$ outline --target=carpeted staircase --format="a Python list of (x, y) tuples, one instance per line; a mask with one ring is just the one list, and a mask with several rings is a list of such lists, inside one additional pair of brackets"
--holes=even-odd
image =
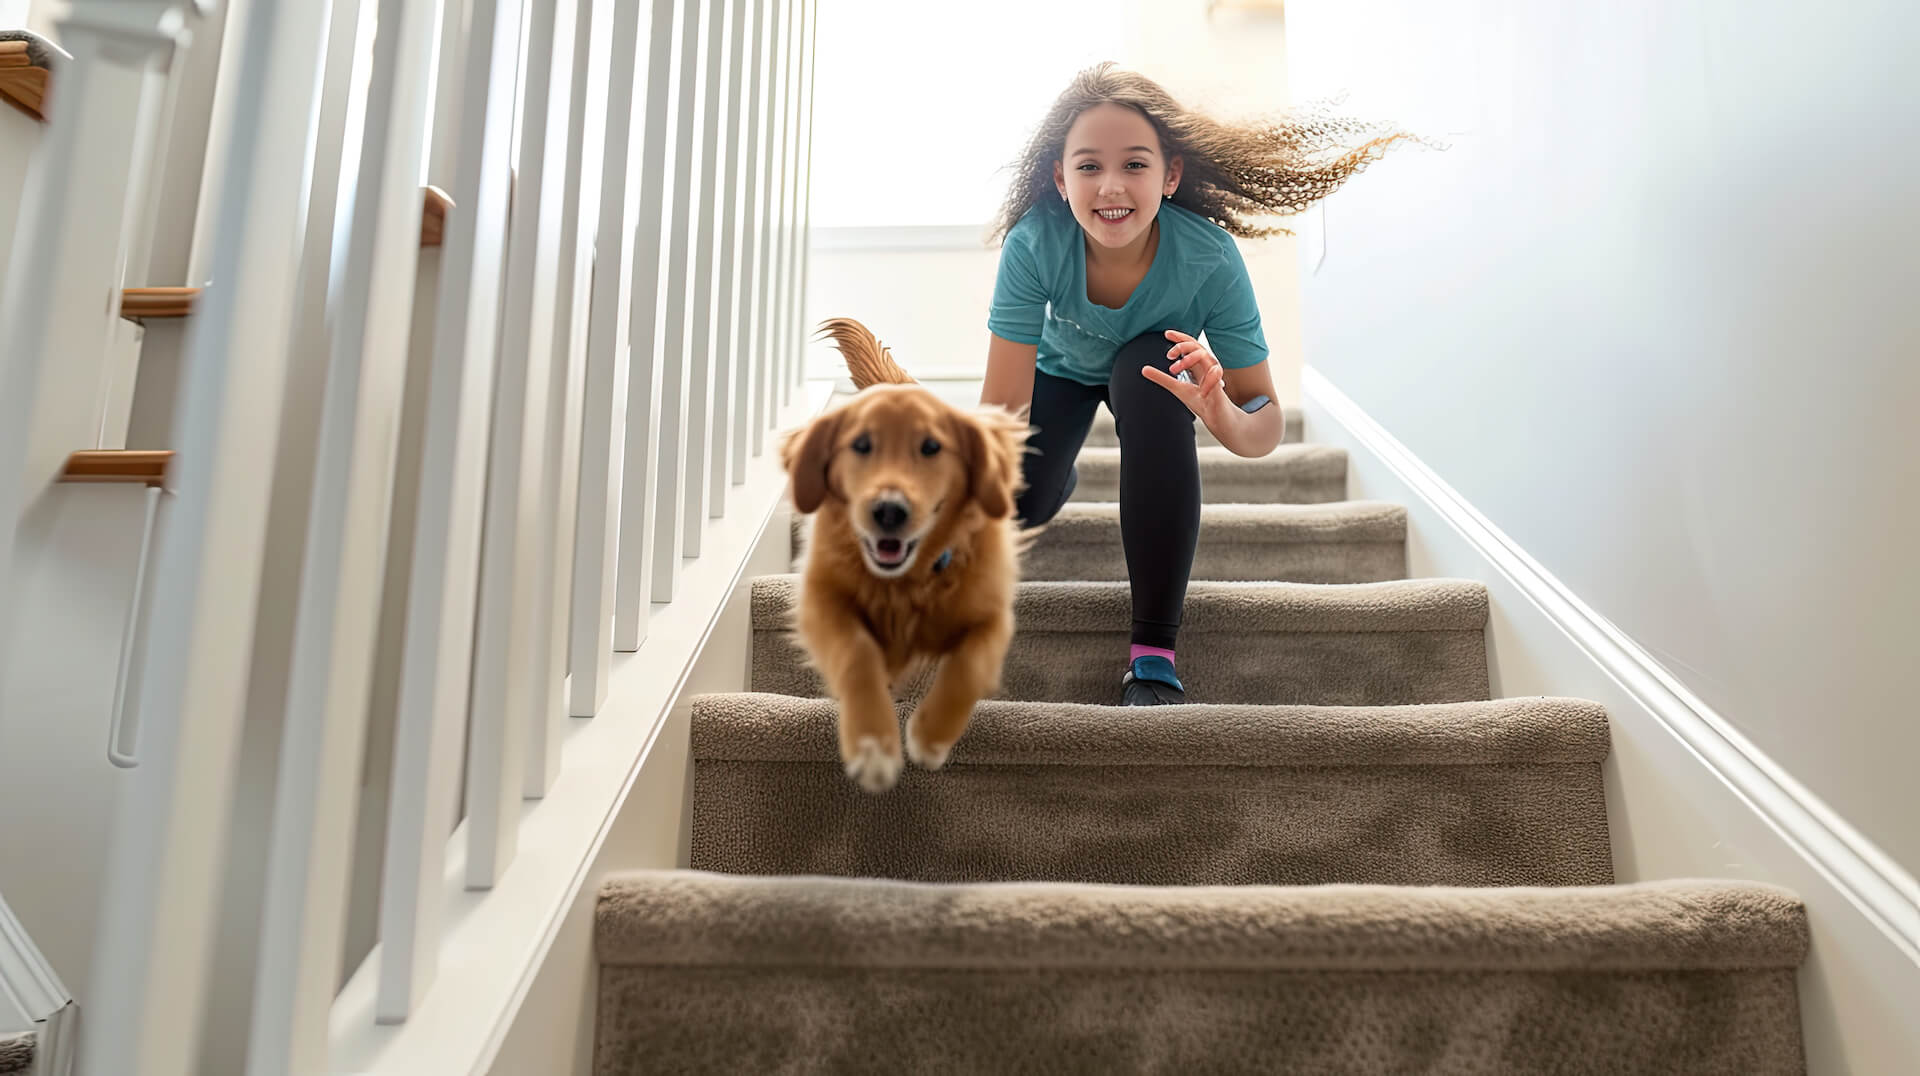
[(0, 1034), (0, 1076), (23, 1076), (33, 1071), (35, 1035), (30, 1031), (13, 1034)]
[(1809, 942), (1803, 907), (1790, 892), (1708, 879), (1614, 885), (1603, 776), (1608, 720), (1598, 705), (1569, 698), (1489, 699), (1486, 588), (1463, 580), (1405, 580), (1406, 514), (1396, 506), (1346, 501), (1343, 453), (1293, 444), (1258, 462), (1204, 454), (1205, 521), (1181, 639), (1180, 670), (1196, 705), (1139, 711), (1115, 708), (1130, 613), (1119, 544), (1110, 420), (1102, 418), (1084, 454), (1078, 498), (1027, 559), (1002, 697), (982, 704), (946, 770), (907, 769), (895, 790), (872, 797), (841, 775), (833, 713), (785, 633), (798, 576), (754, 581), (752, 693), (703, 696), (694, 702), (691, 870), (621, 875), (600, 895), (597, 1072), (1390, 1072), (1804, 1072), (1795, 979)]

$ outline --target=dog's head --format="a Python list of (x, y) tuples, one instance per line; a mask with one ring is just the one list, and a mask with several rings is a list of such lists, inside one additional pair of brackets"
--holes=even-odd
[(791, 479), (794, 507), (808, 514), (831, 502), (843, 505), (869, 571), (883, 579), (902, 575), (912, 566), (923, 540), (941, 520), (975, 505), (988, 519), (1003, 520), (1012, 514), (1020, 480), (1019, 461), (1026, 425), (1006, 413), (961, 411), (916, 385), (874, 385), (790, 435), (783, 445), (783, 460)]

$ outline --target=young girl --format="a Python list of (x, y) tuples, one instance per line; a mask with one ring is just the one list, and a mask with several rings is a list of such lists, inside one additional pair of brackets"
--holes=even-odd
[(1075, 489), (1074, 462), (1100, 402), (1114, 414), (1121, 455), (1120, 526), (1132, 593), (1131, 653), (1120, 686), (1124, 705), (1185, 702), (1175, 665), (1176, 639), (1199, 529), (1201, 494), (1193, 421), (1197, 416), (1225, 448), (1243, 457), (1262, 457), (1280, 443), (1284, 432), (1252, 285), (1232, 237), (1263, 237), (1285, 230), (1253, 225), (1248, 216), (1298, 212), (1336, 189), (1403, 134), (1315, 114), (1245, 125), (1227, 125), (1182, 108), (1161, 86), (1106, 63), (1081, 73), (1055, 102), (1024, 154), (993, 234), (1005, 237), (988, 322), (991, 335), (981, 403), (1029, 409), (1031, 433), (1018, 515), (1027, 528), (1051, 520)]

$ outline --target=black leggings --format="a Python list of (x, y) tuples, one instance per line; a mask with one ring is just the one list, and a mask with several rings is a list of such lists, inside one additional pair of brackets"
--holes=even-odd
[(1201, 494), (1193, 415), (1177, 397), (1139, 372), (1145, 364), (1167, 370), (1170, 343), (1160, 331), (1135, 337), (1117, 351), (1107, 386), (1088, 386), (1036, 370), (1030, 418), (1029, 453), (1023, 458), (1026, 489), (1018, 501), (1017, 514), (1025, 527), (1038, 526), (1053, 518), (1071, 495), (1077, 480), (1074, 464), (1100, 402), (1105, 402), (1115, 418), (1121, 458), (1119, 500), (1121, 532), (1132, 596), (1132, 643), (1174, 649), (1199, 530)]

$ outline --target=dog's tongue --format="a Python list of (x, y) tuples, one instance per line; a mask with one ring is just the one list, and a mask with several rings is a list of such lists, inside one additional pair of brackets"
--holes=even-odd
[(888, 538), (876, 540), (875, 545), (876, 552), (882, 560), (891, 563), (899, 561), (903, 555), (903, 543), (897, 539)]

